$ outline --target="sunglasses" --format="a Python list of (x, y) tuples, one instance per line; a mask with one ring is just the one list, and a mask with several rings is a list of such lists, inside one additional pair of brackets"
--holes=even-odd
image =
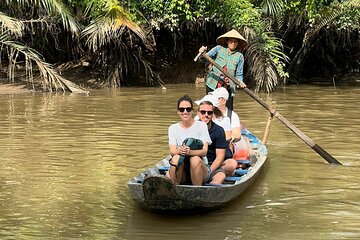
[(209, 111), (202, 110), (198, 111), (203, 115), (205, 115), (207, 112), (207, 116), (208, 114), (209, 116), (213, 114), (213, 111)]
[(180, 107), (177, 109), (181, 112), (184, 112), (186, 109), (186, 113), (187, 111), (188, 113), (192, 111), (194, 109), (192, 107), (188, 107), (184, 108), (185, 107)]

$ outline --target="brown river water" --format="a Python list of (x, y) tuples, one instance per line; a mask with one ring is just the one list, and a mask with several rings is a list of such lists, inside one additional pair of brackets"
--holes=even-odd
[[(200, 99), (205, 91), (203, 87), (197, 87), (191, 84), (176, 85), (168, 85), (166, 91), (159, 88), (125, 88), (118, 90), (93, 90), (89, 96), (65, 93), (25, 93), (0, 95), (0, 239), (205, 239), (360, 239), (360, 136), (360, 87), (335, 87), (305, 85), (280, 88), (270, 95), (260, 94), (261, 98), (273, 106), (286, 118), (344, 165), (340, 166), (331, 166), (278, 120), (273, 119), (268, 144), (269, 156), (265, 167), (256, 182), (239, 198), (224, 208), (204, 215), (190, 216), (165, 216), (142, 211), (130, 198), (126, 182), (140, 171), (151, 166), (167, 155), (167, 127), (179, 119), (176, 113), (176, 100), (185, 92), (195, 99)], [(235, 108), (244, 124), (261, 139), (269, 113), (244, 93), (239, 92), (235, 98)]]

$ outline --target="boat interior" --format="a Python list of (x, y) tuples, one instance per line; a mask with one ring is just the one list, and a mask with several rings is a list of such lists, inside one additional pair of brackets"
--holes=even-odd
[[(242, 137), (246, 138), (249, 140), (252, 150), (252, 154), (247, 158), (239, 159), (235, 159), (238, 163), (238, 167), (235, 171), (235, 175), (226, 177), (225, 181), (222, 185), (232, 185), (236, 182), (241, 180), (250, 170), (251, 172), (251, 167), (255, 164), (259, 156), (258, 149), (259, 145), (262, 144), (259, 139), (255, 137), (252, 133), (245, 129), (242, 129)], [(155, 167), (148, 170), (135, 177), (138, 183), (142, 183), (142, 182), (147, 176), (154, 175), (161, 175), (165, 176), (166, 172), (170, 169), (169, 161), (172, 156), (168, 156), (167, 158), (157, 164)], [(206, 184), (206, 186), (216, 186), (213, 184)], [(220, 185), (215, 185), (218, 186)]]

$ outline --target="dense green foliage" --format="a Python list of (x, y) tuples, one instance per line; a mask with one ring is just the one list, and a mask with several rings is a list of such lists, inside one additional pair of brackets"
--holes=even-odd
[(24, 65), (28, 81), (34, 83), (33, 74), (39, 71), (44, 89), (63, 89), (61, 77), (48, 62), (55, 64), (70, 62), (86, 62), (90, 71), (102, 73), (102, 80), (109, 85), (116, 86), (127, 84), (134, 84), (132, 79), (138, 79), (149, 85), (164, 84), (157, 74), (164, 62), (185, 61), (186, 57), (193, 57), (202, 44), (213, 46), (218, 35), (232, 28), (237, 29), (248, 41), (248, 47), (244, 49), (245, 61), (245, 82), (259, 90), (272, 91), (280, 83), (303, 81), (301, 77), (307, 74), (327, 74), (331, 76), (339, 72), (344, 73), (359, 70), (359, 56), (360, 48), (359, 39), (360, 5), (359, 0), (336, 1), (332, 0), (287, 1), (277, 0), (250, 1), (246, 0), (130, 0), (123, 1), (109, 0), (0, 0), (0, 63), (8, 65), (6, 72), (12, 81), (15, 81), (14, 72), (18, 65)]

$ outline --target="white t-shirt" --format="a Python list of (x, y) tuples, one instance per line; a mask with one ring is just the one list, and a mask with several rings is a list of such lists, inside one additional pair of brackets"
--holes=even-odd
[(224, 129), (225, 132), (231, 131), (231, 127), (230, 118), (226, 116), (223, 116), (216, 118), (213, 122), (220, 126)]
[(187, 128), (182, 128), (179, 123), (172, 124), (168, 129), (169, 145), (175, 145), (178, 147), (180, 147), (185, 139), (190, 137), (202, 140), (204, 144), (205, 143), (211, 144), (211, 139), (208, 132), (208, 128), (206, 124), (203, 122), (199, 121), (195, 121), (193, 125), (191, 127)]
[[(231, 129), (234, 128), (242, 126), (240, 124), (240, 119), (236, 112), (232, 111), (231, 118)], [(228, 108), (225, 109), (227, 110), (223, 113), (224, 115), (225, 116), (229, 116), (227, 115), (228, 113)]]

